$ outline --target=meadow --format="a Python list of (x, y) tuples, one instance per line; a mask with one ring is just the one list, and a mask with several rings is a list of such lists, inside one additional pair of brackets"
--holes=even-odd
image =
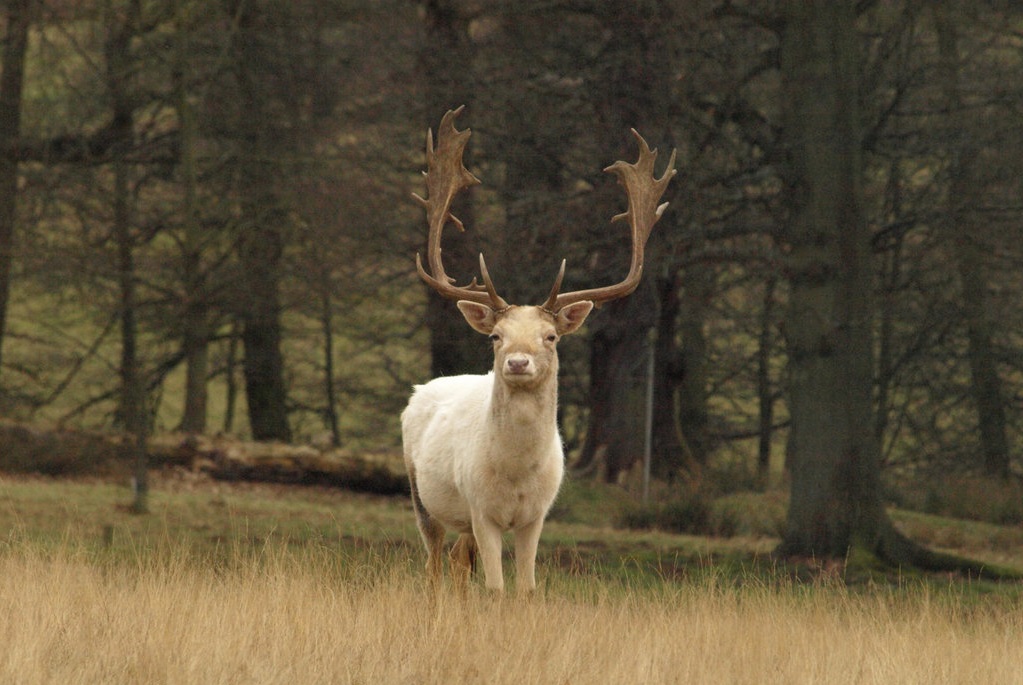
[[(424, 558), (406, 501), (326, 489), (220, 484), (183, 472), (155, 476), (151, 515), (133, 516), (124, 509), (131, 496), (125, 487), (102, 480), (69, 480), (0, 476), (0, 680), (20, 683), (1023, 683), (1023, 597), (1017, 584), (990, 584), (952, 577), (882, 576), (843, 582), (841, 568), (822, 568), (811, 574), (776, 565), (767, 554), (777, 540), (751, 523), (727, 539), (612, 528), (608, 516), (619, 501), (614, 493), (571, 483), (541, 543), (538, 595), (527, 599), (492, 597), (474, 587), (466, 597), (429, 591), (422, 570)], [(1023, 565), (1020, 529), (895, 511), (899, 525), (942, 546), (1003, 564)], [(778, 502), (766, 499), (740, 507), (761, 516)]]

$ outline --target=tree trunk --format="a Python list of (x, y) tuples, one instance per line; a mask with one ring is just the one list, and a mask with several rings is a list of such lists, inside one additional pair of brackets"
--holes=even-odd
[[(7, 5), (7, 30), (3, 52), (2, 74), (0, 78), (0, 150), (7, 150), (12, 142), (20, 136), (21, 112), (25, 56), (30, 22), (30, 0), (11, 0)], [(0, 369), (2, 369), (2, 346), (5, 333), (10, 284), (18, 190), (18, 164), (15, 157), (0, 154)]]
[(608, 303), (600, 314), (600, 323), (591, 333), (589, 416), (586, 439), (576, 465), (578, 469), (596, 470), (606, 482), (615, 482), (621, 473), (627, 470), (642, 457), (646, 413), (647, 409), (646, 376), (649, 331), (655, 324), (656, 303), (651, 280), (645, 278), (635, 293), (624, 299)]
[(321, 293), (321, 322), (323, 331), (324, 357), (324, 369), (325, 415), (326, 422), (331, 434), (331, 444), (338, 447), (341, 443), (341, 437), (337, 407), (337, 395), (335, 379), (334, 360), (333, 307), (332, 296), (328, 286), (329, 282), (325, 278), (323, 291)]
[[(895, 370), (894, 345), (897, 294), (902, 280), (903, 234), (899, 230), (887, 241), (881, 255), (880, 284), (881, 294), (878, 351), (877, 391), (875, 425), (875, 437), (880, 447), (883, 460), (885, 452), (885, 437), (888, 430), (891, 409)], [(885, 193), (886, 220), (893, 221), (901, 214), (901, 194), (902, 180), (898, 160), (891, 160)]]
[(704, 330), (708, 302), (713, 293), (715, 276), (713, 268), (706, 265), (694, 264), (687, 268), (682, 280), (681, 319), (679, 326), (681, 333), (682, 382), (679, 389), (679, 424), (695, 467), (705, 467), (711, 450), (708, 426), (709, 422), (708, 398), (707, 353), (708, 347)]
[(982, 231), (967, 208), (976, 190), (975, 171), (977, 152), (971, 144), (960, 90), (958, 74), (960, 62), (954, 3), (944, 0), (934, 8), (943, 89), (951, 127), (951, 161), (947, 219), (948, 242), (958, 271), (967, 336), (967, 355), (971, 376), (971, 392), (977, 416), (984, 471), (989, 475), (1008, 479), (1010, 461), (1002, 386), (997, 367), (993, 339), (994, 323), (989, 311), (988, 283), (984, 260), (985, 247), (978, 237)]
[(895, 529), (884, 508), (880, 491), (880, 452), (873, 418), (872, 271), (869, 232), (861, 214), (861, 137), (859, 103), (860, 63), (853, 3), (788, 1), (781, 49), (786, 165), (785, 191), (790, 214), (784, 237), (789, 249), (786, 266), (791, 292), (784, 326), (789, 360), (788, 402), (791, 422), (787, 456), (791, 475), (791, 495), (786, 528), (777, 552), (781, 556), (842, 560), (871, 567), (874, 560), (935, 570), (949, 570), (997, 578), (1017, 578), (1019, 573), (986, 567), (970, 560), (931, 552), (908, 540)]
[[(182, 344), (186, 363), (185, 394), (181, 430), (187, 433), (204, 433), (206, 429), (207, 412), (208, 341), (207, 308), (202, 303), (187, 302), (183, 323)], [(198, 295), (200, 291), (193, 291), (193, 295)]]
[(110, 16), (106, 47), (107, 85), (112, 103), (113, 117), (112, 133), (116, 141), (112, 148), (114, 182), (113, 199), (113, 233), (117, 246), (120, 293), (121, 336), (122, 340), (120, 370), (122, 387), (120, 413), (126, 431), (132, 440), (134, 471), (134, 499), (130, 509), (136, 513), (148, 513), (148, 470), (146, 444), (148, 423), (145, 389), (137, 354), (136, 281), (134, 262), (134, 240), (132, 234), (130, 167), (127, 157), (131, 151), (133, 139), (133, 110), (130, 91), (133, 70), (129, 50), (131, 41), (136, 31), (140, 12), (139, 0), (132, 0), (126, 9), (124, 17)]
[(679, 271), (673, 270), (670, 277), (657, 280), (660, 304), (655, 349), (655, 371), (652, 449), (652, 471), (655, 476), (671, 480), (686, 471), (695, 472), (698, 466), (687, 446), (686, 439), (679, 418), (679, 388), (686, 380), (685, 357), (679, 352), (676, 341), (681, 305), (679, 294)]
[(262, 78), (277, 68), (268, 52), (273, 46), (262, 39), (260, 31), (268, 31), (258, 6), (245, 4), (240, 13), (237, 52), (235, 62), (242, 106), (238, 123), (242, 219), (238, 253), (242, 270), (241, 337), (244, 349), (243, 371), (250, 429), (254, 440), (291, 441), (287, 410), (287, 393), (284, 376), (279, 285), (288, 214), (280, 188), (280, 158), (293, 153), (293, 135), (275, 120), (270, 94), (262, 86)]
[(284, 362), (281, 347), (280, 307), (278, 287), (282, 240), (277, 229), (266, 225), (258, 226), (250, 225), (243, 239), (240, 251), (247, 284), (248, 302), (242, 313), (243, 372), (250, 430), (255, 440), (277, 440), (288, 442), (291, 438), (286, 402), (287, 396), (283, 373)]
[[(610, 481), (642, 457), (646, 406), (645, 373), (649, 330), (657, 325), (657, 295), (652, 276), (658, 272), (657, 250), (658, 232), (668, 230), (665, 221), (655, 228), (647, 248), (645, 272), (638, 290), (625, 299), (610, 303), (590, 319), (590, 400), (587, 435), (577, 466), (581, 469), (595, 466)], [(658, 3), (657, 20), (637, 6), (620, 7), (612, 3), (593, 3), (593, 13), (620, 38), (607, 47), (605, 77), (591, 94), (601, 129), (595, 137), (610, 159), (635, 160), (636, 147), (626, 132), (635, 127), (653, 144), (662, 141), (669, 126), (655, 117), (672, 109), (665, 100), (671, 94), (656, 89), (660, 23), (671, 11), (667, 3)], [(620, 187), (600, 183), (593, 197), (599, 216), (610, 217), (620, 212), (623, 205)], [(620, 277), (618, 269), (608, 269), (593, 279), (609, 283)], [(600, 227), (604, 252), (621, 243), (617, 236), (609, 243), (607, 230)], [(605, 264), (621, 264), (626, 254), (603, 260)]]
[(224, 402), (225, 408), (222, 429), (225, 434), (231, 434), (234, 428), (234, 422), (238, 393), (237, 373), (238, 359), (238, 344), (240, 340), (240, 323), (236, 318), (232, 323), (228, 337), (225, 364), (225, 385)]
[(785, 324), (789, 361), (788, 405), (792, 423), (787, 450), (791, 474), (791, 502), (780, 554), (824, 558), (845, 558), (855, 545), (876, 553), (888, 520), (881, 501), (879, 449), (873, 431), (872, 273), (869, 234), (860, 210), (861, 138), (858, 99), (860, 67), (853, 3), (791, 1), (786, 4), (787, 14), (782, 46), (782, 68), (787, 167), (786, 192), (790, 213), (787, 231), (790, 298)]
[(767, 277), (764, 285), (757, 355), (757, 392), (759, 409), (757, 475), (758, 486), (762, 491), (767, 489), (770, 479), (771, 448), (773, 433), (775, 394), (770, 372), (770, 365), (772, 354), (772, 338), (771, 331), (774, 326), (774, 305), (777, 277), (772, 274)]
[(179, 2), (177, 9), (180, 15), (177, 27), (178, 37), (175, 74), (176, 106), (179, 117), (181, 174), (184, 194), (182, 210), (184, 224), (182, 250), (182, 275), (184, 310), (182, 321), (182, 344), (186, 365), (185, 394), (181, 430), (188, 433), (204, 433), (206, 429), (207, 405), (208, 348), (209, 340), (208, 307), (202, 252), (203, 248), (203, 232), (200, 223), (198, 200), (197, 120), (187, 82), (188, 66), (187, 61), (190, 50), (190, 27), (184, 17), (186, 6)]

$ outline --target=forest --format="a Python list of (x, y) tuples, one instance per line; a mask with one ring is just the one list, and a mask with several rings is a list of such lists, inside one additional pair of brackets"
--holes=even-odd
[(634, 127), (665, 159), (676, 149), (678, 173), (663, 198), (671, 203), (649, 239), (644, 279), (635, 294), (593, 313), (584, 333), (561, 344), (560, 422), (573, 472), (613, 483), (628, 477), (643, 458), (649, 405), (654, 477), (683, 489), (717, 468), (758, 487), (785, 477), (792, 493), (782, 550), (794, 555), (843, 556), (854, 543), (888, 560), (929, 565), (947, 563), (895, 532), (884, 510), (885, 478), (961, 473), (1017, 482), (1023, 471), (1023, 10), (1001, 0), (866, 0), (816, 3), (742, 0), (518, 0), (5, 0), (0, 80), (0, 417), (23, 422), (147, 435), (171, 431), (366, 448), (398, 447), (398, 417), (413, 385), (438, 375), (484, 371), (492, 363), (488, 344), (416, 277), (415, 254), (426, 246), (426, 220), (411, 194), (423, 192), (425, 136), (447, 110), (466, 105), (458, 124), (473, 131), (465, 164), (484, 182), (461, 196), (455, 209), (467, 230), (444, 233), (445, 265), (460, 284), (477, 276), (480, 250), (508, 301), (541, 303), (563, 258), (567, 290), (620, 281), (629, 261), (628, 234), (610, 219), (624, 210), (624, 193), (603, 169), (616, 160), (635, 160)]

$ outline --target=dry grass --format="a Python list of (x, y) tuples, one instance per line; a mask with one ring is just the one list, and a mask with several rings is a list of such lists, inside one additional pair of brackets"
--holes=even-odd
[(806, 586), (712, 579), (639, 591), (605, 583), (554, 578), (541, 595), (526, 601), (473, 595), (463, 600), (445, 593), (434, 600), (407, 559), (343, 559), (329, 549), (270, 547), (256, 553), (237, 551), (216, 562), (169, 551), (139, 553), (134, 560), (68, 548), (48, 553), (15, 541), (0, 549), (0, 606), (6, 620), (0, 624), (0, 682), (21, 683), (733, 683), (1020, 683), (1019, 655), (1023, 653), (1023, 613), (1013, 600), (960, 602), (950, 594), (920, 588), (853, 593), (837, 586)]
[[(133, 517), (122, 510), (129, 493), (107, 483), (0, 477), (0, 683), (557, 683), (1023, 683), (1018, 657), (1023, 651), (1023, 587), (923, 578), (901, 586), (860, 584), (851, 589), (832, 579), (803, 585), (751, 561), (775, 542), (758, 538), (718, 539), (610, 529), (578, 506), (547, 527), (540, 561), (541, 595), (526, 601), (486, 597), (477, 589), (465, 600), (446, 593), (434, 599), (425, 586), (422, 553), (407, 502), (328, 490), (238, 486), (160, 476), (150, 517)], [(917, 537), (929, 531), (957, 549), (1020, 565), (1019, 529), (900, 514)], [(564, 506), (593, 494), (568, 487)]]

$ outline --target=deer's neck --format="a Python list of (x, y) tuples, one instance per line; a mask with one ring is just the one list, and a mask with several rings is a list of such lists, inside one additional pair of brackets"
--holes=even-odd
[(514, 386), (505, 382), (500, 375), (495, 373), (490, 412), (490, 418), (497, 429), (497, 433), (510, 442), (523, 446), (534, 441), (548, 443), (552, 432), (556, 430), (557, 398), (557, 374), (553, 373), (536, 385), (527, 388)]

